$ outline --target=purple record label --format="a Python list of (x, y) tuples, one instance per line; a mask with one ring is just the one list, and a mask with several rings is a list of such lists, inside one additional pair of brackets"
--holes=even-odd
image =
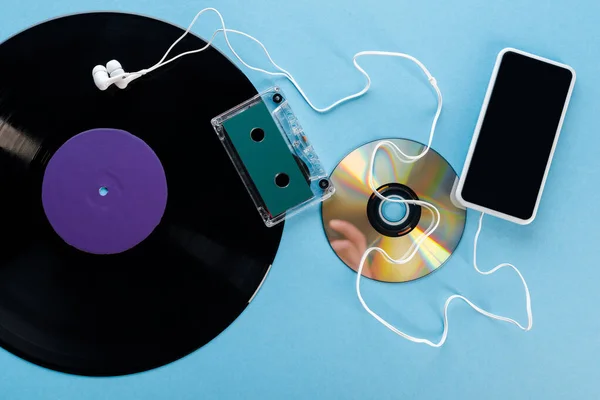
[(93, 129), (74, 136), (61, 146), (49, 161), (45, 171), (42, 187), (42, 202), (45, 213), (53, 229), (65, 242), (78, 249), (92, 254), (113, 254), (125, 251), (137, 245), (150, 235), (161, 220), (167, 204), (167, 186), (165, 173), (161, 163), (154, 151), (141, 139), (123, 130), (111, 129)]

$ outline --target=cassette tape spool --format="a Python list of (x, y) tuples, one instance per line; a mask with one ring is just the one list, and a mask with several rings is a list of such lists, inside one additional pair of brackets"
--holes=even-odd
[(224, 113), (212, 119), (212, 125), (236, 168), (265, 224), (271, 227), (305, 209), (330, 197), (335, 190), (319, 160), (319, 159), (282, 92), (278, 87), (273, 87)]

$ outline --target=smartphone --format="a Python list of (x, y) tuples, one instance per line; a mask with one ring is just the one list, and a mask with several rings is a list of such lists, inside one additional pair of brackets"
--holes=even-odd
[(523, 225), (531, 223), (535, 218), (560, 132), (576, 79), (575, 70), (569, 66), (516, 49), (506, 48), (499, 53), (488, 88), (464, 166), (457, 188), (456, 199), (464, 206)]

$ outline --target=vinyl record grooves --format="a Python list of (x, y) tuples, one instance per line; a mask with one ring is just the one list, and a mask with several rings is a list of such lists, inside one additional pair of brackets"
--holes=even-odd
[[(91, 77), (92, 67), (117, 58), (129, 72), (153, 65), (183, 30), (147, 17), (115, 13), (90, 13), (55, 19), (26, 30), (0, 45), (0, 171), (2, 226), (2, 250), (0, 254), (0, 344), (14, 354), (43, 366), (68, 373), (102, 376), (140, 372), (172, 362), (201, 347), (225, 329), (242, 312), (265, 277), (279, 245), (283, 224), (266, 229), (212, 128), (210, 119), (257, 94), (250, 82), (225, 56), (212, 48), (198, 55), (185, 57), (137, 81), (124, 90), (112, 88), (103, 93), (96, 88)], [(90, 189), (86, 176), (99, 177), (84, 207), (106, 211), (106, 218), (86, 214), (70, 203), (73, 191)], [(178, 45), (177, 52), (203, 47), (205, 42), (191, 34)], [(115, 170), (94, 169), (92, 163), (105, 163), (116, 162)], [(117, 204), (126, 203), (118, 215), (111, 214)], [(131, 198), (132, 187), (145, 195)], [(137, 152), (136, 158), (130, 160), (128, 151)], [(145, 213), (154, 213), (150, 223)]]
[[(336, 194), (322, 204), (322, 214), (325, 231), (332, 248), (344, 263), (356, 271), (366, 249), (374, 246), (382, 248), (394, 259), (399, 259), (405, 254), (428, 227), (433, 217), (431, 212), (419, 206), (387, 202), (383, 203), (373, 192), (368, 183), (368, 171), (372, 153), (379, 142), (375, 141), (359, 147), (346, 156), (337, 166), (330, 177), (336, 188)], [(452, 196), (457, 182), (457, 175), (448, 162), (431, 148), (424, 157), (413, 163), (405, 163), (396, 156), (388, 146), (382, 146), (375, 157), (373, 177), (375, 186), (383, 196), (411, 200), (424, 200), (437, 207), (441, 216), (438, 228), (423, 242), (415, 256), (409, 263), (398, 265), (390, 263), (377, 252), (370, 253), (362, 273), (365, 277), (388, 282), (403, 282), (418, 279), (431, 273), (444, 264), (454, 251), (461, 239), (466, 219), (466, 210), (458, 205)], [(406, 154), (420, 154), (424, 149), (424, 144), (404, 139), (389, 139)], [(397, 209), (389, 211), (388, 207)]]

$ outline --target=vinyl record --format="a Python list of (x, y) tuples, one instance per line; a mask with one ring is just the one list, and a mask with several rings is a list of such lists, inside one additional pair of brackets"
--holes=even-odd
[[(0, 264), (0, 345), (20, 357), (49, 368), (76, 374), (102, 376), (133, 373), (164, 365), (199, 349), (230, 325), (248, 304), (266, 276), (280, 242), (283, 225), (266, 228), (211, 126), (210, 119), (255, 95), (256, 90), (242, 72), (214, 48), (181, 59), (130, 84), (124, 91), (113, 87), (103, 93), (94, 86), (91, 68), (117, 58), (128, 72), (152, 66), (184, 30), (150, 18), (120, 13), (89, 13), (55, 19), (30, 28), (0, 44), (0, 209), (2, 214)], [(175, 48), (179, 52), (202, 47), (206, 42), (190, 34)]]
[[(322, 204), (322, 215), (325, 232), (332, 248), (344, 263), (356, 271), (366, 249), (374, 246), (382, 248), (394, 259), (399, 259), (406, 253), (432, 222), (433, 216), (430, 211), (417, 205), (383, 202), (374, 194), (367, 181), (371, 154), (379, 142), (375, 141), (364, 145), (353, 151), (340, 162), (331, 175), (331, 179), (336, 188), (336, 193)], [(465, 224), (466, 210), (458, 205), (453, 196), (458, 177), (448, 162), (431, 148), (424, 157), (413, 163), (405, 163), (397, 157), (389, 147), (382, 146), (375, 157), (373, 179), (379, 193), (391, 198), (426, 201), (437, 207), (441, 215), (439, 226), (421, 245), (415, 257), (409, 263), (397, 265), (390, 263), (379, 253), (373, 251), (368, 257), (363, 270), (363, 276), (386, 282), (406, 282), (425, 276), (437, 269), (449, 258), (461, 239)], [(406, 154), (420, 154), (425, 146), (415, 141), (403, 139), (389, 139)]]

